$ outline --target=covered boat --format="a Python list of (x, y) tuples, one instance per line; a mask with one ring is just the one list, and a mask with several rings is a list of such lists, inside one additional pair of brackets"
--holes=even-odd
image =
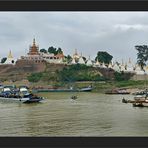
[(28, 90), (23, 88), (19, 90), (18, 89), (14, 90), (9, 89), (11, 88), (5, 87), (0, 94), (0, 100), (16, 101), (17, 102), (28, 103), (39, 102), (43, 100), (43, 98), (30, 93), (29, 92)]

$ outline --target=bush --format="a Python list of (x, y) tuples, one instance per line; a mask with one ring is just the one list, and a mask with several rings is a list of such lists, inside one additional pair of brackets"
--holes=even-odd
[(37, 82), (41, 79), (43, 74), (41, 73), (33, 73), (27, 77), (28, 81), (31, 82)]
[(120, 72), (115, 72), (114, 74), (116, 82), (117, 81), (126, 81), (130, 79), (132, 75), (133, 77), (133, 74), (129, 73), (123, 73), (125, 72), (118, 73)]
[(59, 77), (60, 81), (70, 81), (68, 82), (77, 81), (101, 81), (106, 79), (99, 74), (95, 72), (94, 72), (93, 68), (85, 65), (77, 64), (75, 65), (70, 65), (69, 67), (65, 68), (61, 71), (60, 71), (57, 73)]

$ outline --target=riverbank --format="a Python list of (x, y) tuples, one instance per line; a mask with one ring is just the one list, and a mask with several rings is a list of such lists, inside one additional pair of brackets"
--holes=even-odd
[(30, 83), (30, 82), (26, 80), (21, 80), (23, 81), (10, 82), (12, 81), (6, 81), (1, 84), (6, 85), (17, 85), (15, 86), (25, 85), (32, 89), (32, 88), (36, 88), (40, 87), (45, 88), (70, 88), (72, 85), (75, 88), (81, 88), (86, 87), (90, 85), (94, 88), (93, 91), (94, 92), (105, 93), (105, 91), (117, 88), (122, 88), (126, 89), (130, 92), (133, 93), (140, 90), (146, 89), (148, 86), (148, 81), (141, 80), (137, 81), (132, 80), (126, 81), (80, 81), (71, 83), (57, 82), (56, 83), (54, 82), (49, 83), (41, 81), (42, 82)]

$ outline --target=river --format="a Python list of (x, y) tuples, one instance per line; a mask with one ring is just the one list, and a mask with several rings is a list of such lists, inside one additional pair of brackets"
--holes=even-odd
[[(10, 102), (0, 101), (0, 136), (100, 136), (148, 136), (148, 108), (133, 107), (132, 104), (125, 104), (121, 102), (123, 97), (127, 99), (132, 99), (133, 95), (108, 95), (90, 92), (68, 93), (60, 92), (62, 93), (40, 93), (39, 95), (47, 98), (41, 103), (29, 104), (14, 103)], [(78, 95), (78, 100), (72, 100), (70, 99), (73, 94)]]

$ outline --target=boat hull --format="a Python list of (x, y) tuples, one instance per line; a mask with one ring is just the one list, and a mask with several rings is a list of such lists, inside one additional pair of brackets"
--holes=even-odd
[(130, 92), (123, 93), (113, 92), (105, 92), (105, 94), (122, 94), (123, 95), (130, 94)]
[(143, 102), (141, 103), (133, 103), (133, 107), (148, 107), (148, 102)]
[(43, 100), (42, 98), (31, 99), (29, 98), (10, 98), (0, 97), (0, 100), (12, 102), (17, 102), (24, 103), (28, 103), (39, 102)]
[(84, 88), (82, 89), (38, 89), (32, 91), (34, 92), (88, 92), (92, 91), (92, 88)]

